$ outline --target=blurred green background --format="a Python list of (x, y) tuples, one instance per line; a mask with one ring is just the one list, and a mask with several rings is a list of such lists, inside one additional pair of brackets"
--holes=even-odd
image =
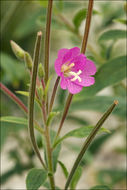
[[(83, 175), (76, 188), (88, 188), (95, 185), (108, 185), (113, 189), (126, 189), (125, 181), (126, 151), (126, 132), (125, 128), (126, 110), (125, 100), (127, 87), (125, 82), (126, 72), (126, 24), (127, 26), (126, 15), (127, 7), (124, 1), (108, 1), (95, 1), (92, 21), (86, 54), (90, 59), (94, 61), (97, 67), (98, 71), (96, 75), (96, 82), (94, 86), (84, 88), (82, 92), (74, 97), (73, 101), (65, 126), (65, 130), (63, 134), (79, 126), (90, 125), (94, 125), (101, 115), (116, 98), (120, 103), (113, 113), (111, 117), (105, 124), (105, 128), (111, 130), (111, 134), (98, 135), (87, 152), (86, 156), (81, 163)], [(11, 49), (10, 40), (13, 40), (33, 56), (33, 50), (37, 31), (42, 30), (43, 33), (41, 55), (41, 61), (43, 64), (44, 52), (44, 44), (46, 19), (47, 1), (42, 0), (38, 1), (37, 0), (19, 1), (3, 0), (1, 3), (1, 15), (0, 19), (1, 25), (0, 37), (1, 49), (1, 62), (0, 69), (1, 82), (14, 92), (19, 91), (28, 91), (29, 78), (29, 74), (25, 66), (24, 62), (18, 61)], [(25, 188), (25, 177), (28, 169), (39, 165), (32, 150), (27, 131), (26, 125), (14, 123), (1, 122), (1, 146), (2, 158), (1, 183), (3, 189)], [(51, 39), (50, 58), (50, 71), (55, 82), (56, 76), (54, 70), (54, 62), (57, 56), (57, 51), (61, 48), (71, 48), (75, 46), (81, 47), (81, 43), (84, 30), (85, 21), (87, 10), (88, 1), (68, 1), (58, 0), (53, 3), (53, 9)], [(80, 149), (82, 140), (69, 139), (65, 141), (63, 152), (60, 156), (69, 168), (69, 161), (75, 157)], [(1, 93), (1, 116), (11, 116), (24, 117), (23, 113), (19, 109), (16, 104), (11, 101), (5, 94)], [(62, 110), (66, 98), (67, 92), (59, 88), (56, 100), (55, 109)], [(58, 167), (59, 176), (56, 174), (58, 178), (58, 186), (62, 186), (65, 180)], [(17, 95), (27, 106), (27, 97), (17, 94)], [(38, 144), (42, 149), (41, 138), (37, 133)], [(38, 120), (41, 119), (36, 105), (35, 109)], [(54, 128), (57, 128), (58, 119), (53, 122)], [(64, 151), (68, 154), (67, 158), (64, 157)], [(53, 89), (51, 84), (50, 92)], [(74, 154), (72, 157), (72, 150)]]

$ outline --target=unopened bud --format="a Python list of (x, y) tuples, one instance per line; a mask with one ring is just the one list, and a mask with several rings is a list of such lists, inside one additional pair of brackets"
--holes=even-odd
[(25, 52), (24, 58), (26, 66), (30, 71), (32, 70), (32, 66), (33, 64), (32, 59), (29, 53)]
[(44, 76), (44, 70), (42, 64), (40, 62), (38, 69), (38, 75), (41, 80)]
[(22, 48), (13, 41), (12, 40), (10, 41), (12, 49), (17, 58), (21, 60), (24, 60), (24, 56), (25, 52)]
[(37, 86), (37, 91), (40, 99), (42, 100), (43, 98), (43, 91), (42, 86), (38, 87)]

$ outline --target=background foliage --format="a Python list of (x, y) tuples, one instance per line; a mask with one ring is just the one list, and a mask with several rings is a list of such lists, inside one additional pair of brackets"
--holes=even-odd
[[(78, 170), (78, 174), (72, 182), (71, 187), (75, 188), (78, 183), (80, 176), (84, 169), (88, 169), (95, 160), (93, 159), (99, 155), (99, 151), (108, 141), (111, 143), (114, 136), (120, 133), (120, 139), (125, 142), (125, 127), (126, 107), (125, 103), (126, 91), (125, 76), (126, 78), (126, 30), (126, 8), (124, 0), (120, 2), (106, 1), (95, 1), (95, 5), (87, 50), (86, 55), (96, 63), (98, 70), (95, 76), (96, 82), (94, 86), (84, 88), (82, 92), (74, 97), (66, 123), (68, 133), (75, 125), (80, 127), (94, 125), (97, 117), (91, 118), (91, 112), (86, 113), (86, 111), (91, 111), (98, 114), (104, 112), (113, 101), (115, 98), (120, 102), (117, 108), (113, 113), (114, 116), (106, 126), (112, 132), (97, 137), (90, 147), (86, 156), (82, 161)], [(45, 25), (47, 1), (32, 1), (1, 1), (1, 15), (0, 19), (1, 23), (1, 32), (0, 36), (1, 50), (0, 54), (1, 58), (1, 69), (0, 73), (2, 82), (15, 93), (19, 90), (28, 91), (29, 75), (25, 67), (23, 62), (18, 61), (12, 52), (10, 45), (10, 40), (14, 40), (16, 42), (24, 49), (29, 51), (32, 56), (36, 33), (39, 29), (43, 31), (43, 43), (44, 41), (45, 33)], [(13, 116), (13, 118), (4, 118), (1, 122), (1, 152), (5, 151), (9, 161), (14, 165), (1, 173), (3, 187), (7, 188), (8, 180), (12, 178), (15, 174), (21, 175), (30, 168), (35, 167), (34, 154), (29, 141), (27, 133), (26, 120), (18, 117), (24, 117), (24, 116), (12, 101), (1, 92), (1, 116)], [(87, 11), (87, 1), (67, 1), (59, 0), (54, 2), (52, 24), (51, 45), (50, 73), (54, 73), (53, 77), (55, 81), (54, 62), (59, 48), (70, 48), (74, 46), (80, 46), (84, 29), (84, 24)], [(112, 188), (116, 189), (121, 188), (125, 189), (125, 169), (119, 162), (112, 167), (112, 161), (109, 168), (105, 168), (105, 164), (97, 170), (94, 179), (95, 183), (89, 182), (94, 186), (95, 184), (102, 185), (104, 190), (104, 185), (108, 185)], [(54, 109), (61, 111), (63, 108), (67, 92), (60, 89), (57, 95), (56, 105)], [(125, 143), (121, 146), (115, 147), (112, 151), (112, 159), (114, 159), (114, 155), (119, 158), (118, 161), (122, 162), (125, 158)], [(76, 145), (70, 141), (66, 141), (65, 145), (70, 151), (79, 152), (80, 146)], [(69, 171), (59, 159), (59, 164), (66, 178)], [(6, 147), (10, 141), (15, 142), (17, 144), (6, 150)], [(17, 94), (23, 101), (27, 104), (27, 97)], [(42, 149), (42, 140), (37, 133), (38, 140), (38, 144)], [(43, 44), (41, 58), (43, 63), (44, 43)], [(82, 129), (78, 137), (84, 137), (84, 133)], [(52, 124), (55, 127), (58, 122), (57, 118)], [(55, 156), (55, 163), (58, 158), (59, 149)], [(40, 119), (40, 114), (36, 114), (36, 118)], [(114, 119), (116, 123), (113, 129), (113, 123)], [(38, 108), (36, 104), (36, 113), (38, 113)], [(69, 129), (69, 123), (73, 126)], [(46, 182), (44, 186), (49, 186)], [(76, 135), (70, 134), (71, 137)], [(97, 187), (92, 189), (97, 189)]]

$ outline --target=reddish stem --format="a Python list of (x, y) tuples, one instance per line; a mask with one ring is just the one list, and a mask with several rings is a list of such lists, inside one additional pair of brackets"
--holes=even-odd
[(23, 109), (25, 113), (28, 113), (28, 109), (27, 108), (19, 98), (13, 93), (4, 85), (1, 83), (0, 84), (0, 89), (5, 93), (16, 103), (17, 103), (18, 106)]
[(57, 89), (60, 79), (60, 77), (58, 76), (55, 83), (52, 94), (50, 102), (49, 110), (49, 114), (52, 110), (52, 108), (54, 101)]
[(43, 79), (41, 79), (41, 83), (44, 91), (45, 88), (45, 84)]
[[(93, 3), (94, 0), (89, 0), (88, 9), (88, 13), (87, 15), (85, 28), (83, 40), (82, 42), (81, 53), (85, 54), (87, 44), (88, 38), (90, 27), (91, 19), (92, 15)], [(61, 130), (64, 122), (68, 113), (69, 109), (73, 96), (73, 94), (69, 94), (68, 96), (64, 110), (60, 124), (57, 134), (56, 139), (60, 133)]]

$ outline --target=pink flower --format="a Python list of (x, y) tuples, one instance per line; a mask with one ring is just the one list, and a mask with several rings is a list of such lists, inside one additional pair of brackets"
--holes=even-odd
[(95, 65), (91, 60), (87, 59), (85, 55), (80, 53), (80, 49), (77, 47), (75, 47), (71, 49), (60, 49), (58, 53), (58, 57), (55, 61), (55, 70), (57, 74), (57, 75), (61, 77), (61, 81), (60, 85), (62, 89), (68, 89), (71, 94), (75, 94), (80, 92), (84, 86), (89, 86), (94, 84), (95, 82), (94, 77), (91, 77), (92, 74), (93, 76), (96, 72), (96, 68)]

